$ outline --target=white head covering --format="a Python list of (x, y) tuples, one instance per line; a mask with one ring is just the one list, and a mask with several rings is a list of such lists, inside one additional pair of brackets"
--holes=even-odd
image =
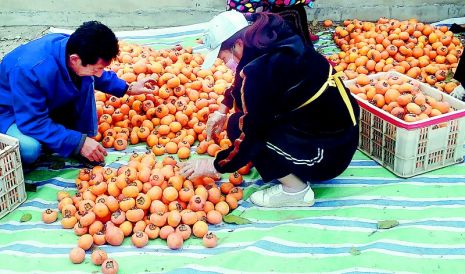
[(212, 20), (208, 22), (207, 27), (207, 33), (204, 42), (206, 46), (208, 51), (205, 58), (201, 68), (207, 69), (211, 68), (219, 54), (220, 49), (222, 43), (247, 26), (248, 26), (248, 22), (245, 18), (243, 14), (233, 10), (229, 11), (223, 12), (215, 16)]

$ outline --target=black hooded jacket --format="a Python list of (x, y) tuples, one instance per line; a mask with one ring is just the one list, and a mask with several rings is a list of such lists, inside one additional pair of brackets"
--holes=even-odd
[[(327, 80), (330, 68), (328, 61), (310, 46), (305, 46), (299, 35), (291, 34), (264, 50), (259, 50), (245, 47), (243, 56), (238, 66), (234, 83), (226, 95), (223, 103), (230, 108), (234, 108), (239, 118), (228, 122), (228, 132), (231, 127), (239, 128), (239, 137), (232, 139), (233, 146), (226, 150), (220, 152), (215, 159), (215, 168), (220, 172), (233, 172), (254, 159), (258, 153), (265, 148), (266, 142), (272, 139), (287, 140), (299, 140), (293, 144), (282, 144), (288, 146), (317, 142), (323, 145), (332, 145), (342, 135), (354, 127), (347, 108), (336, 87), (330, 87), (317, 99), (301, 109), (293, 110), (313, 96)], [(357, 120), (359, 110), (355, 99), (349, 95)], [(284, 135), (290, 135), (290, 139)]]

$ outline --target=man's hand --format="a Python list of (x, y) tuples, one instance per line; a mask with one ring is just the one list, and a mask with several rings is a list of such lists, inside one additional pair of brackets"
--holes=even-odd
[(93, 139), (88, 137), (86, 137), (86, 139), (81, 149), (80, 154), (87, 159), (92, 162), (104, 162), (104, 158), (107, 154), (107, 153), (104, 147), (99, 143)]
[(147, 77), (135, 82), (134, 82), (130, 84), (126, 93), (128, 95), (136, 95), (148, 93), (152, 93), (154, 88), (150, 88), (156, 85), (156, 81), (153, 78)]
[(206, 125), (206, 129), (207, 141), (209, 141), (212, 139), (212, 135), (221, 133), (225, 124), (227, 120), (227, 115), (222, 113), (218, 111), (215, 111), (215, 112), (211, 114), (207, 121)]
[(196, 159), (190, 160), (186, 162), (178, 163), (180, 170), (180, 174), (186, 178), (191, 180), (203, 176), (214, 177), (218, 177), (219, 175), (214, 166), (214, 158), (203, 158), (201, 159)]

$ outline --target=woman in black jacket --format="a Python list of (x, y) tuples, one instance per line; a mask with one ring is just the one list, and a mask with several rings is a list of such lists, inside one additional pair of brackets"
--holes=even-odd
[(279, 15), (268, 13), (251, 14), (248, 20), (241, 14), (234, 11), (228, 11), (217, 16), (211, 21), (206, 41), (207, 46), (211, 49), (204, 62), (203, 67), (210, 67), (217, 57), (223, 59), (228, 66), (236, 70), (235, 80), (228, 92), (219, 111), (212, 114), (207, 123), (207, 136), (221, 131), (226, 121), (226, 115), (231, 108), (235, 110), (226, 123), (228, 136), (234, 145), (218, 153), (216, 158), (191, 160), (182, 164), (180, 173), (189, 178), (227, 172), (234, 172), (251, 161), (265, 181), (277, 180), (279, 184), (253, 194), (250, 199), (255, 204), (267, 207), (298, 206), (311, 206), (314, 202), (314, 194), (308, 183), (331, 179), (342, 173), (348, 166), (358, 145), (358, 125), (359, 109), (355, 100), (344, 87), (327, 60), (310, 46), (306, 46), (301, 37), (290, 29)]

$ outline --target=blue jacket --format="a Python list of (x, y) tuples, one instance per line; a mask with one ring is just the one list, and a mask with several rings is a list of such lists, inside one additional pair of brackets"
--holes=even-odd
[[(53, 151), (65, 157), (77, 152), (84, 135), (96, 136), (98, 125), (94, 95), (94, 88), (119, 97), (123, 96), (127, 89), (127, 85), (125, 81), (118, 78), (113, 71), (105, 71), (100, 78), (89, 76), (81, 77), (82, 81), (81, 90), (77, 89), (71, 78), (66, 65), (66, 45), (70, 35), (58, 34), (50, 34), (19, 47), (6, 55), (0, 64), (0, 132), (4, 134), (14, 122), (22, 133), (39, 141)], [(62, 120), (70, 119), (66, 127), (52, 118), (61, 116)]]

